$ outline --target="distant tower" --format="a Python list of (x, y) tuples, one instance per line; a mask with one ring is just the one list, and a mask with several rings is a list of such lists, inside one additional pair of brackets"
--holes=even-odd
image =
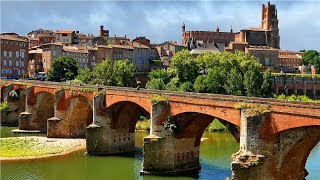
[(100, 32), (99, 33), (100, 37), (103, 37), (104, 35), (104, 26), (102, 24), (100, 27)]
[(267, 5), (263, 4), (262, 7), (262, 12), (261, 27), (262, 29), (267, 31), (271, 31), (271, 37), (268, 37), (271, 39), (267, 40), (270, 42), (269, 46), (280, 49), (280, 40), (278, 24), (277, 12), (276, 7), (274, 4), (270, 4), (270, 2), (268, 2)]
[(270, 2), (269, 1), (267, 5), (263, 4), (262, 7), (262, 13), (261, 28), (265, 30), (277, 30), (278, 28), (278, 22), (276, 6), (274, 4), (270, 4)]
[(217, 25), (216, 32), (220, 32), (220, 30), (219, 25), (218, 27)]
[(183, 23), (182, 26), (182, 40), (181, 44), (184, 45), (186, 45), (187, 38), (186, 35), (186, 30), (185, 32), (186, 28), (185, 23)]
[(186, 28), (185, 24), (183, 22), (182, 27), (182, 32), (185, 32)]

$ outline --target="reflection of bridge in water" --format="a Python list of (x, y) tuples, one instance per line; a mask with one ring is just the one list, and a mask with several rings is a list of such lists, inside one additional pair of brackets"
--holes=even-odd
[[(305, 163), (310, 152), (320, 140), (320, 105), (315, 103), (289, 102), (270, 99), (209, 94), (169, 92), (170, 91), (137, 90), (132, 88), (97, 86), (82, 86), (70, 85), (48, 82), (26, 81), (3, 81), (1, 87), (1, 99), (10, 99), (9, 92), (15, 90), (20, 93), (20, 101), (25, 101), (25, 112), (21, 113), (19, 119), (19, 130), (34, 130), (47, 131), (47, 137), (87, 137), (87, 153), (92, 154), (112, 154), (134, 151), (134, 135), (135, 125), (140, 115), (149, 115), (151, 120), (151, 128), (150, 135), (144, 138), (144, 160), (142, 174), (175, 174), (199, 169), (199, 145), (202, 134), (214, 118), (218, 118), (221, 122), (229, 127), (231, 133), (240, 144), (240, 151), (233, 157), (232, 170), (234, 179), (246, 179), (250, 178), (257, 179), (271, 178), (280, 179), (302, 179), (305, 175)], [(162, 125), (169, 120), (179, 128), (173, 133)], [(156, 101), (154, 96), (160, 96), (160, 100)], [(253, 111), (254, 107), (258, 111)]]

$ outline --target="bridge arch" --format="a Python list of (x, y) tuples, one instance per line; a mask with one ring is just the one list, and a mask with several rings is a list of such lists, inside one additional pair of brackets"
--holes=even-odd
[[(278, 166), (281, 167), (276, 169), (280, 172), (276, 172), (281, 175), (280, 177), (292, 179), (296, 179), (299, 178), (303, 179), (307, 174), (305, 168), (306, 163), (311, 151), (320, 141), (320, 126), (311, 126), (307, 127), (302, 127), (294, 129), (289, 129), (277, 134), (278, 138), (283, 140), (281, 142), (285, 142), (280, 148), (280, 154), (281, 152), (280, 160)], [(290, 137), (290, 142), (283, 141)]]
[(130, 101), (119, 101), (121, 102), (113, 103), (114, 104), (108, 106), (107, 108), (108, 114), (112, 116), (111, 125), (111, 129), (117, 129), (124, 132), (130, 133), (134, 133), (135, 129), (136, 122), (138, 121), (140, 116), (144, 116), (145, 117), (150, 118), (150, 109), (146, 109), (146, 107), (143, 103), (139, 103)]
[(235, 107), (231, 107), (229, 108), (216, 106), (216, 107), (202, 105), (194, 104), (184, 104), (182, 105), (170, 102), (170, 106), (171, 116), (176, 116), (180, 114), (192, 112), (201, 114), (205, 114), (216, 118), (221, 119), (237, 126), (240, 126), (240, 120), (241, 114), (240, 110), (233, 108)]

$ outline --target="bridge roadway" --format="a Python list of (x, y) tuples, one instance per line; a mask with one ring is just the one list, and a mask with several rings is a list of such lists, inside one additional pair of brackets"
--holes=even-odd
[[(64, 83), (32, 81), (19, 81), (1, 80), (1, 100), (8, 99), (9, 103), (15, 101), (8, 95), (11, 90), (19, 91), (20, 102), (25, 102), (25, 110), (19, 115), (19, 130), (36, 130), (47, 132), (47, 137), (87, 137), (87, 154), (111, 154), (128, 152), (134, 150), (134, 130), (136, 122), (141, 114), (150, 117), (151, 125), (150, 135), (144, 138), (144, 160), (142, 174), (175, 174), (199, 169), (199, 149), (200, 139), (204, 131), (214, 118), (218, 118), (222, 123), (229, 127), (231, 133), (240, 144), (239, 151), (233, 155), (232, 170), (234, 179), (302, 179), (307, 174), (304, 167), (309, 153), (320, 140), (320, 103), (295, 102), (263, 98), (197, 93), (192, 93), (165, 91), (92, 85), (75, 85)], [(174, 123), (178, 128), (172, 131), (164, 127), (164, 123)]]

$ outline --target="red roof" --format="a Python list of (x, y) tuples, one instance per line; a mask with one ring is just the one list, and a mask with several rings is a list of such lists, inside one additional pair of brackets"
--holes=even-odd
[(59, 30), (58, 29), (57, 34), (70, 34), (76, 31), (72, 30)]

